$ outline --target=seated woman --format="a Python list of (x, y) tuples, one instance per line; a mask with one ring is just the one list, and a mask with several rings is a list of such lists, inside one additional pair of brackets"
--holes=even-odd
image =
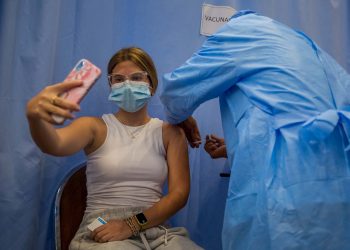
[[(80, 117), (65, 127), (56, 128), (52, 113), (73, 120), (73, 111), (78, 111), (80, 106), (59, 97), (60, 93), (81, 85), (82, 81), (69, 81), (48, 86), (27, 103), (27, 116), (33, 139), (43, 152), (57, 156), (71, 155), (83, 149), (87, 157), (87, 206), (84, 217), (79, 229), (70, 245), (71, 249), (202, 249), (190, 240), (185, 227), (169, 228), (163, 224), (186, 204), (190, 188), (189, 165), (186, 138), (181, 129), (149, 116), (147, 109), (147, 101), (156, 91), (158, 82), (156, 70), (153, 61), (147, 53), (139, 48), (132, 47), (120, 50), (110, 60), (108, 66), (108, 78), (111, 89), (109, 100), (114, 101), (120, 108), (115, 114), (106, 114), (101, 117)], [(108, 222), (91, 231), (86, 227), (99, 216)], [(168, 193), (163, 197), (162, 188), (168, 178)]]

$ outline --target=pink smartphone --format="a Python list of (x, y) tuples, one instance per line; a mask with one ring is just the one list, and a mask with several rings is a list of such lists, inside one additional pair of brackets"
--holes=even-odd
[[(75, 103), (80, 103), (83, 98), (88, 92), (100, 76), (101, 75), (101, 71), (97, 66), (93, 64), (89, 61), (85, 59), (81, 59), (75, 66), (72, 70), (68, 75), (64, 81), (73, 80), (83, 80), (83, 85), (72, 89), (66, 92), (61, 94), (60, 97), (65, 98), (65, 99)], [(62, 123), (65, 119), (63, 117), (56, 115), (52, 115), (53, 119), (58, 123)]]

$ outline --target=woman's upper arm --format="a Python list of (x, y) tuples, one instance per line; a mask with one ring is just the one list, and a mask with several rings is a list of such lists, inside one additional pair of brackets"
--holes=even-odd
[(182, 129), (177, 126), (165, 124), (163, 128), (164, 133), (164, 137), (163, 137), (166, 150), (166, 155), (168, 166), (168, 186), (169, 194), (175, 192), (181, 196), (186, 202), (187, 200), (190, 188), (190, 173), (189, 169), (188, 148), (186, 138), (184, 133)]
[(75, 120), (67, 126), (59, 129), (57, 129), (58, 140), (56, 149), (57, 151), (54, 155), (60, 156), (64, 156), (73, 154), (88, 146), (92, 144), (95, 136), (96, 124), (96, 118), (92, 117), (82, 117)]

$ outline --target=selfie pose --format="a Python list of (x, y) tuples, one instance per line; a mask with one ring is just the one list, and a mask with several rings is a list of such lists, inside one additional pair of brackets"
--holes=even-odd
[[(79, 111), (79, 105), (64, 98), (61, 94), (83, 85), (83, 81), (67, 81), (47, 87), (27, 103), (27, 117), (33, 139), (43, 152), (57, 156), (65, 156), (73, 154), (83, 149), (87, 157), (87, 205), (84, 217), (79, 229), (70, 245), (70, 249), (202, 249), (188, 238), (187, 230), (182, 227), (169, 227), (166, 221), (186, 204), (190, 188), (189, 168), (186, 138), (181, 129), (149, 116), (147, 109), (147, 103), (156, 90), (158, 82), (155, 66), (149, 55), (140, 48), (133, 47), (120, 50), (110, 60), (108, 66), (108, 77), (110, 88), (109, 100), (116, 103), (120, 109), (114, 114), (106, 114), (101, 117), (83, 117), (73, 120), (69, 125), (58, 128), (54, 126), (57, 122), (53, 117), (58, 116), (64, 119), (74, 119), (72, 111)], [(91, 231), (87, 227), (99, 216), (107, 223)], [(163, 184), (168, 181), (168, 194), (162, 195)]]

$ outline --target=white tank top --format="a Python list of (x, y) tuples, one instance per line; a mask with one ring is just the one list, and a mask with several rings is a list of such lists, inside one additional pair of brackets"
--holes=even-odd
[(86, 212), (90, 212), (98, 210), (116, 207), (123, 207), (138, 206), (149, 207), (160, 200), (162, 193), (162, 189), (168, 173), (165, 150), (162, 135), (162, 121), (156, 118), (152, 118), (148, 123), (142, 126), (134, 127), (127, 126), (123, 124), (112, 114), (106, 114), (101, 117), (107, 125), (107, 135), (104, 142), (98, 149), (87, 156), (87, 191), (88, 191)]

